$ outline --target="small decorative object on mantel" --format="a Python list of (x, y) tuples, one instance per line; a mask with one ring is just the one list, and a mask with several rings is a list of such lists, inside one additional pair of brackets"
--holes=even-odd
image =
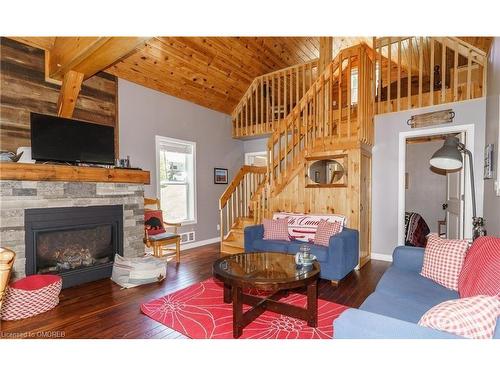
[(214, 168), (214, 183), (217, 184), (228, 184), (228, 169), (222, 168)]
[(412, 128), (418, 128), (447, 123), (452, 123), (455, 116), (455, 114), (452, 109), (447, 109), (447, 110), (425, 113), (417, 115), (413, 115), (406, 123)]
[(19, 154), (9, 151), (0, 151), (0, 162), (16, 162), (20, 159), (23, 154), (23, 152), (22, 152)]
[(35, 163), (35, 160), (32, 159), (31, 154), (31, 147), (19, 147), (16, 152), (18, 156), (19, 154), (20, 156), (20, 160), (19, 158), (18, 162), (25, 163)]

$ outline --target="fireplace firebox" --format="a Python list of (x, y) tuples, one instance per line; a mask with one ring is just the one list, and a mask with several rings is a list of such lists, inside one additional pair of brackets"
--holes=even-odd
[(25, 214), (26, 274), (57, 274), (63, 277), (63, 288), (69, 287), (83, 283), (109, 277), (110, 278), (115, 254), (123, 255), (123, 207), (119, 205), (104, 206), (49, 208), (26, 209)]

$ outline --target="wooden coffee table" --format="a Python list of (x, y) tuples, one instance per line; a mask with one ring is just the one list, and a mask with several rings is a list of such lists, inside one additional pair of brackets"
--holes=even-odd
[[(282, 253), (262, 252), (258, 253), (241, 253), (221, 258), (213, 264), (213, 276), (224, 283), (224, 303), (233, 303), (233, 335), (235, 339), (241, 336), (243, 328), (258, 317), (266, 310), (304, 320), (312, 327), (317, 327), (317, 281), (319, 277), (320, 269), (319, 263), (315, 261), (309, 268), (297, 268), (293, 255)], [(305, 287), (307, 291), (307, 309), (278, 301), (283, 297), (287, 296), (290, 289)], [(268, 296), (260, 297), (242, 292), (248, 288), (271, 292)], [(253, 307), (249, 310), (243, 313), (243, 303)]]

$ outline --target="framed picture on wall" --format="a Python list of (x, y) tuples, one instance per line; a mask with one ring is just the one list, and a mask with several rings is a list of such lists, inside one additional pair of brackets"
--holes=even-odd
[(214, 168), (214, 183), (217, 184), (228, 184), (228, 169), (222, 168)]

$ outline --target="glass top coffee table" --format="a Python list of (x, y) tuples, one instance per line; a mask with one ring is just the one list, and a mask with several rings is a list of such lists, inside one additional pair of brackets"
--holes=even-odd
[[(320, 267), (318, 262), (314, 261), (310, 267), (297, 267), (294, 256), (284, 253), (258, 252), (260, 253), (246, 253), (236, 254), (221, 258), (213, 264), (213, 273), (215, 277), (224, 283), (224, 303), (233, 303), (233, 337), (238, 338), (242, 333), (243, 328), (258, 317), (266, 310), (304, 320), (312, 327), (317, 326), (317, 281), (319, 277)], [(307, 291), (307, 309), (278, 301), (283, 297), (287, 296), (290, 289), (305, 287)], [(248, 288), (271, 292), (268, 296), (257, 296), (243, 293), (243, 289)], [(243, 303), (253, 307), (249, 310), (243, 313)]]

